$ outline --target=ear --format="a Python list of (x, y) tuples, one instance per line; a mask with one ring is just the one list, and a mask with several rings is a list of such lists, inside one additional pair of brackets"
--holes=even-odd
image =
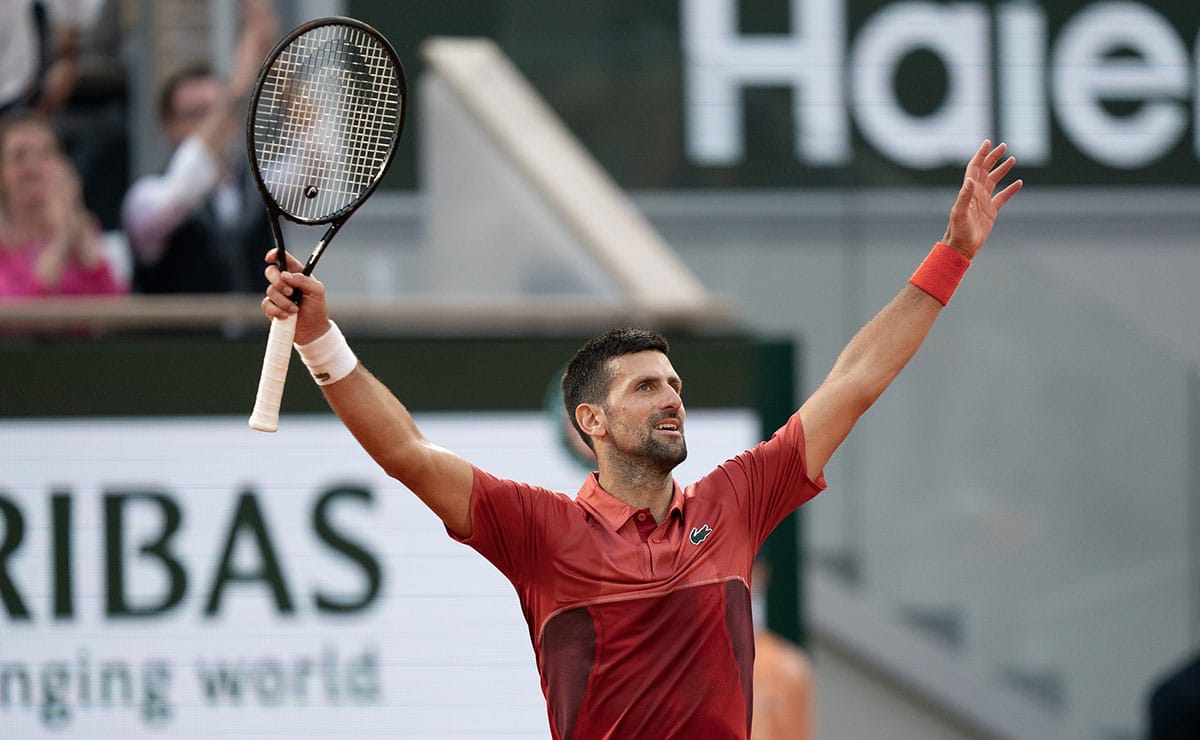
[(575, 408), (575, 417), (580, 429), (594, 441), (606, 433), (607, 421), (603, 409), (597, 404), (582, 403)]

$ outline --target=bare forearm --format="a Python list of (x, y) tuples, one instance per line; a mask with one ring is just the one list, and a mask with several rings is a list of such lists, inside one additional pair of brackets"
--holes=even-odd
[[(464, 538), (471, 535), (470, 504), (475, 470), (467, 461), (448, 450), (431, 443), (420, 432), (410, 413), (393, 393), (359, 363), (338, 328), (329, 320), (323, 283), (311, 276), (302, 274), (302, 265), (293, 254), (286, 254), (286, 272), (281, 272), (275, 263), (276, 253), (272, 249), (267, 255), (266, 276), (270, 284), (262, 303), (265, 315), (276, 320), (297, 317), (295, 338), (301, 357), (315, 380), (319, 383), (328, 403), (364, 449), (390, 476), (400, 481), (422, 500), (453, 532)], [(290, 299), (297, 291), (305, 297), (298, 305)]]
[(943, 305), (923, 291), (911, 285), (905, 285), (893, 300), (862, 328), (840, 354), (827, 378), (799, 410), (805, 432), (807, 458), (811, 479), (816, 480), (828, 460), (845, 439), (861, 416), (878, 398), (918, 350)]
[(226, 169), (231, 158), (231, 146), (238, 131), (238, 125), (242, 112), (242, 101), (240, 94), (225, 86), (219, 99), (215, 102), (207, 115), (196, 128), (194, 135), (203, 142), (211, 156)]
[(815, 480), (828, 460), (850, 432), (861, 415), (877, 400), (917, 351), (973, 258), (989, 235), (999, 209), (1023, 187), (1020, 179), (996, 193), (999, 183), (1013, 167), (1014, 159), (1001, 160), (1006, 149), (1003, 144), (993, 147), (990, 141), (984, 141), (967, 166), (962, 187), (951, 212), (943, 244), (937, 245), (899, 294), (854, 337), (838, 358), (827, 378), (799, 410), (803, 424), (810, 478)]
[(321, 387), (328, 403), (364, 449), (388, 475), (401, 482), (422, 500), (451, 530), (464, 537), (471, 534), (469, 506), (474, 474), (470, 464), (453, 453), (432, 443), (423, 436), (405, 406), (376, 378), (360, 364), (344, 379)]
[(866, 324), (843, 350), (830, 373), (830, 377), (846, 380), (854, 384), (861, 396), (861, 402), (868, 406), (876, 400), (917, 352), (942, 309), (942, 305), (928, 294), (910, 284), (906, 284), (901, 290), (871, 321)]
[(329, 405), (368, 454), (387, 472), (394, 477), (403, 478), (407, 460), (424, 440), (406, 407), (372, 374), (360, 364), (343, 380), (320, 387)]

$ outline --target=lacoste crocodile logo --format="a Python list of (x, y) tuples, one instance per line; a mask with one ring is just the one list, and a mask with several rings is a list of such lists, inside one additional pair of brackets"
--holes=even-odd
[(689, 538), (692, 544), (697, 546), (704, 542), (713, 532), (712, 528), (709, 525), (705, 524), (698, 528), (693, 526), (689, 534)]

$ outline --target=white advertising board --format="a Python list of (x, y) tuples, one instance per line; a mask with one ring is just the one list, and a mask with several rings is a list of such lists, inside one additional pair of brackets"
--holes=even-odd
[[(527, 630), (511, 585), (480, 556), (449, 538), (438, 520), (408, 491), (382, 473), (333, 417), (286, 417), (274, 436), (251, 432), (240, 417), (0, 421), (0, 736), (7, 738), (210, 737), (547, 737), (547, 719)], [(587, 471), (565, 450), (546, 413), (418, 414), (425, 435), (493, 473), (574, 494)], [(676, 474), (688, 483), (758, 439), (758, 418), (749, 411), (695, 410), (688, 417), (689, 459)]]

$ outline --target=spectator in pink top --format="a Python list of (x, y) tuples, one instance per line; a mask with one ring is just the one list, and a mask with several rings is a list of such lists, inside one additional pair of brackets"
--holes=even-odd
[(57, 138), (45, 119), (36, 113), (22, 111), (9, 115), (0, 125), (0, 301), (51, 296), (118, 294), (126, 290), (118, 283), (103, 253), (97, 220), (83, 205), (79, 177), (61, 151)]

